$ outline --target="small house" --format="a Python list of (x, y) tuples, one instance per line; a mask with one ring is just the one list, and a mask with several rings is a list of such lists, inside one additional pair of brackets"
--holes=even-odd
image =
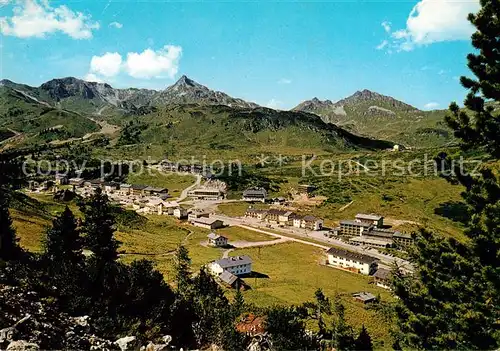
[(237, 288), (240, 283), (240, 279), (237, 276), (226, 270), (225, 269), (218, 277), (221, 282), (225, 285), (232, 288)]
[(208, 234), (207, 239), (208, 237), (208, 244), (209, 246), (218, 247), (226, 247), (228, 244), (228, 238), (224, 236), (220, 235), (217, 234), (212, 232), (213, 233)]
[(360, 293), (355, 293), (352, 295), (355, 300), (363, 303), (364, 304), (374, 302), (377, 300), (376, 296), (371, 293), (367, 292), (358, 292)]
[(266, 220), (267, 222), (272, 223), (279, 224), (280, 220), (280, 215), (283, 219), (283, 217), (288, 211), (276, 209), (271, 209), (267, 211)]
[(250, 202), (260, 202), (265, 203), (265, 202), (267, 198), (267, 192), (265, 189), (261, 188), (251, 188), (244, 191), (242, 199), (245, 201)]
[(74, 186), (77, 187), (82, 187), (84, 184), (85, 180), (83, 178), (79, 178), (77, 177), (75, 178), (71, 178), (68, 180), (69, 184)]
[(187, 208), (186, 210), (185, 208), (178, 206), (180, 207), (174, 208), (173, 212), (173, 216), (179, 219), (182, 219), (187, 218), (188, 214)]
[(245, 217), (256, 218), (260, 220), (262, 220), (266, 217), (267, 213), (267, 210), (259, 209), (257, 209), (249, 207), (246, 211), (245, 213)]
[(378, 268), (376, 272), (373, 275), (374, 283), (379, 287), (386, 289), (391, 289), (391, 281), (390, 283), (391, 272), (387, 269), (382, 268)]
[(304, 228), (315, 231), (320, 230), (323, 228), (323, 220), (319, 218), (309, 215), (303, 217), (302, 221), (303, 225)]

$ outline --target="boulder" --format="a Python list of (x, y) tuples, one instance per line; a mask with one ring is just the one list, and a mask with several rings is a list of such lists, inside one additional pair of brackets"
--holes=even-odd
[(39, 351), (40, 349), (38, 345), (33, 343), (30, 343), (26, 341), (22, 340), (17, 340), (19, 341), (14, 341), (9, 344), (6, 350), (9, 351)]
[(140, 344), (138, 340), (137, 340), (135, 336), (128, 336), (119, 339), (115, 341), (115, 344), (119, 347), (121, 351), (139, 351), (140, 349)]

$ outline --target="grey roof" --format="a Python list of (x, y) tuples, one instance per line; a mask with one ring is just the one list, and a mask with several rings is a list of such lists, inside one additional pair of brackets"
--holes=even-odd
[(215, 240), (219, 238), (223, 238), (227, 239), (227, 238), (221, 235), (219, 235), (215, 233), (211, 232), (213, 233), (211, 233), (206, 236), (210, 239), (211, 239)]
[(394, 233), (393, 237), (398, 238), (412, 239), (412, 235), (408, 233), (405, 233), (397, 231), (395, 232)]
[(370, 264), (374, 262), (378, 262), (379, 260), (378, 259), (374, 257), (345, 250), (331, 247), (327, 252), (329, 254), (349, 259), (358, 261), (359, 262)]
[(365, 302), (370, 301), (376, 299), (376, 296), (371, 293), (367, 292), (358, 292), (360, 293), (355, 293), (352, 295), (353, 297), (361, 300)]
[(307, 222), (315, 222), (321, 219), (315, 217), (311, 215), (307, 215), (303, 217), (303, 220)]
[(192, 220), (195, 222), (210, 225), (218, 221), (221, 222), (223, 222), (219, 220), (212, 218), (200, 217)]
[(270, 209), (266, 212), (270, 215), (277, 215), (279, 216), (284, 215), (288, 212), (284, 210), (274, 209)]
[(121, 185), (120, 183), (120, 188), (126, 189), (127, 188), (131, 188), (132, 186), (131, 184), (123, 183)]
[(267, 193), (265, 189), (248, 189), (243, 192), (243, 197), (252, 197), (256, 196), (261, 197), (266, 197), (267, 195)]
[(366, 244), (383, 245), (387, 246), (388, 245), (392, 245), (393, 242), (392, 239), (381, 238), (373, 237), (363, 235), (361, 236), (355, 236), (350, 238), (348, 242), (352, 242), (360, 244)]
[(231, 285), (238, 280), (238, 277), (226, 270), (224, 270), (219, 276), (219, 277), (223, 282), (228, 284)]
[(249, 256), (245, 255), (243, 256), (232, 256), (215, 261), (215, 263), (219, 264), (222, 268), (227, 268), (236, 266), (241, 265), (251, 264), (252, 262), (251, 258)]
[(389, 277), (391, 273), (391, 271), (383, 268), (379, 268), (372, 276), (383, 280), (387, 280)]
[(357, 218), (361, 218), (365, 219), (378, 221), (379, 220), (383, 218), (384, 217), (374, 214), (367, 214), (359, 213), (354, 217)]
[(352, 220), (341, 220), (340, 223), (341, 225), (344, 224), (352, 225), (356, 226), (365, 227), (367, 228), (373, 226), (370, 224), (358, 221)]
[(392, 238), (395, 233), (394, 231), (385, 229), (373, 228), (367, 232), (365, 232), (364, 231), (363, 236), (370, 236), (388, 238)]

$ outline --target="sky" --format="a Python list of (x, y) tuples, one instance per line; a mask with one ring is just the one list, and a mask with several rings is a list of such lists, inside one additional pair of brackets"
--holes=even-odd
[(20, 83), (37, 86), (50, 79), (71, 76), (92, 81), (106, 82), (117, 88), (134, 87), (164, 89), (183, 75), (211, 88), (272, 108), (289, 109), (303, 101), (315, 97), (336, 101), (364, 88), (394, 97), (422, 109), (444, 109), (453, 101), (462, 102), (467, 91), (459, 85), (458, 76), (470, 74), (466, 64), (466, 55), (473, 50), (469, 40), (474, 28), (467, 20), (467, 14), (479, 10), (479, 0), (363, 1), (348, 0), (328, 1), (164, 1), (158, 0), (136, 1), (92, 1), (0, 0), (0, 76)]

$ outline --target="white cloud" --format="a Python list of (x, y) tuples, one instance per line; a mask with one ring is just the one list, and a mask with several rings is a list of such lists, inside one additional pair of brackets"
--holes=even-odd
[(429, 110), (435, 109), (439, 107), (440, 106), (439, 103), (435, 102), (430, 102), (424, 105), (424, 109)]
[(479, 0), (460, 1), (440, 0), (422, 0), (416, 4), (409, 15), (406, 24), (406, 28), (395, 31), (391, 34), (393, 40), (392, 47), (396, 48), (400, 51), (410, 51), (419, 46), (445, 41), (468, 40), (474, 31), (474, 28), (467, 19), (468, 13), (473, 13), (478, 11), (480, 7)]
[(111, 27), (118, 28), (116, 29), (121, 29), (123, 26), (124, 25), (120, 23), (115, 21), (116, 22), (112, 22), (108, 25)]
[(266, 107), (273, 109), (279, 109), (283, 106), (283, 102), (275, 99), (273, 98), (266, 103)]
[(382, 50), (383, 49), (389, 44), (387, 40), (383, 40), (380, 44), (376, 46), (377, 51), (378, 50)]
[(171, 78), (173, 78), (178, 71), (179, 61), (182, 54), (182, 49), (180, 46), (166, 45), (161, 49), (155, 52), (151, 49), (147, 49), (140, 53), (131, 52), (127, 54), (127, 58), (125, 64), (125, 71), (131, 76), (135, 78), (160, 78), (165, 76)]
[(86, 78), (88, 80), (93, 79), (102, 81), (106, 77), (114, 77), (121, 73), (125, 73), (134, 78), (144, 79), (157, 78), (174, 78), (178, 71), (180, 58), (182, 54), (182, 50), (181, 46), (167, 45), (157, 51), (150, 49), (145, 49), (142, 53), (130, 52), (126, 54), (126, 60), (122, 60), (122, 55), (116, 52), (112, 53), (108, 52), (100, 56), (93, 56), (90, 62), (90, 68)]
[(287, 78), (281, 78), (278, 82), (278, 84), (291, 84), (292, 82), (292, 80)]
[(90, 72), (99, 74), (107, 77), (111, 77), (116, 75), (121, 71), (122, 58), (119, 53), (112, 53), (108, 52), (101, 56), (93, 56), (90, 63)]
[(85, 81), (92, 82), (102, 83), (104, 81), (93, 73), (88, 73), (84, 78)]
[[(13, 9), (13, 17), (0, 17), (0, 32), (4, 35), (15, 36), (21, 38), (37, 37), (42, 38), (48, 35), (59, 31), (75, 39), (88, 39), (92, 37), (92, 31), (99, 29), (99, 23), (92, 21), (90, 15), (85, 15), (80, 12), (74, 12), (64, 5), (55, 8), (50, 7), (47, 0), (20, 0)], [(2, 0), (5, 4), (5, 0)]]
[(386, 21), (385, 21), (381, 23), (381, 25), (384, 29), (386, 33), (390, 33), (391, 29), (391, 23)]

